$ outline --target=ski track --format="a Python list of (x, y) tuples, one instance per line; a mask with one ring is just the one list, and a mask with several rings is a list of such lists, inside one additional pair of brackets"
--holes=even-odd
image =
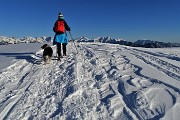
[[(123, 47), (118, 45), (102, 44), (90, 44), (76, 43), (78, 51), (78, 55), (73, 43), (69, 43), (68, 47), (69, 53), (68, 57), (64, 58), (60, 61), (53, 60), (52, 63), (47, 65), (39, 64), (39, 60), (43, 51), (38, 51), (33, 57), (38, 60), (33, 63), (24, 60), (20, 60), (2, 71), (0, 75), (0, 119), (27, 120), (35, 119), (46, 120), (72, 119), (85, 120), (118, 120), (123, 119), (134, 120), (157, 119), (165, 119), (166, 113), (170, 114), (169, 111), (176, 110), (180, 103), (179, 89), (157, 80), (145, 76), (140, 74), (140, 69), (138, 66), (131, 64), (129, 59), (126, 56), (119, 54), (123, 51), (128, 52), (140, 60), (166, 74), (175, 80), (179, 81), (180, 78), (179, 67), (165, 61), (148, 52), (140, 50)], [(175, 116), (173, 119), (179, 118)]]
[[(128, 49), (131, 54), (132, 54), (139, 59), (152, 66), (158, 69), (158, 70), (163, 72), (169, 76), (179, 81), (180, 81), (180, 67), (173, 65), (172, 64), (158, 58), (154, 56), (155, 55), (149, 52), (144, 51), (136, 49)], [(177, 59), (172, 59), (175, 60)]]

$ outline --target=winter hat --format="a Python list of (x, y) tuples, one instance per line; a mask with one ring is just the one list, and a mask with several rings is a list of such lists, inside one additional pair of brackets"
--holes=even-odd
[(63, 15), (61, 11), (58, 16), (58, 18), (63, 18)]

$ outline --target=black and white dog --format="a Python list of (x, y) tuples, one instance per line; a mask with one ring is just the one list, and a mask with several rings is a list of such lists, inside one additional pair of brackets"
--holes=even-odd
[(43, 60), (45, 64), (49, 64), (50, 63), (52, 58), (53, 52), (52, 48), (47, 44), (43, 44), (45, 45), (41, 46), (42, 49), (44, 49), (43, 54)]

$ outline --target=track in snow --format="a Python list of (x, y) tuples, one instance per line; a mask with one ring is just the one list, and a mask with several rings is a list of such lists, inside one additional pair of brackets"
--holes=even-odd
[[(129, 52), (139, 59), (152, 66), (153, 67), (154, 67), (160, 71), (164, 72), (164, 73), (173, 78), (179, 81), (180, 81), (180, 67), (177, 66), (172, 64), (160, 59), (161, 58), (157, 58), (162, 55), (159, 55), (159, 56), (156, 54), (158, 57), (154, 57), (156, 56), (152, 53), (136, 49), (129, 49)], [(172, 57), (167, 57), (168, 59), (175, 60), (180, 60), (177, 58), (172, 59)]]

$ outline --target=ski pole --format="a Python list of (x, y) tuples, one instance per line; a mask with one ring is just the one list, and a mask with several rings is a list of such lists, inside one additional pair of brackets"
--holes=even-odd
[(77, 52), (78, 55), (78, 50), (75, 44), (74, 40), (70, 31), (69, 32), (69, 33), (71, 37), (71, 39), (72, 39)]

